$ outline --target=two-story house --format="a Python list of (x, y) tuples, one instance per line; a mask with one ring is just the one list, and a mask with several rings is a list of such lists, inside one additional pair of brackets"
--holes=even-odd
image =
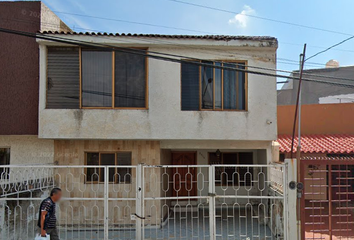
[[(151, 165), (266, 164), (272, 162), (272, 141), (277, 139), (276, 96), (276, 77), (251, 74), (246, 71), (253, 66), (275, 69), (277, 40), (272, 37), (217, 36), (195, 36), (132, 34), (106, 34), (62, 32), (43, 32), (44, 36), (55, 37), (74, 42), (70, 44), (39, 39), (40, 59), (39, 139), (54, 140), (54, 161), (60, 165), (80, 165), (84, 166), (97, 165), (136, 165), (140, 163)], [(191, 184), (200, 184), (197, 179), (198, 171), (195, 167), (188, 175), (183, 174), (177, 179), (172, 180), (170, 196), (187, 196), (191, 194), (185, 182), (191, 181)], [(216, 191), (220, 190), (231, 181), (236, 184), (232, 179), (235, 173), (239, 174), (239, 181), (251, 186), (252, 180), (245, 175), (250, 170), (239, 168), (224, 169), (227, 174), (215, 173)], [(110, 171), (109, 181), (129, 184), (135, 173), (130, 168), (121, 169)], [(104, 178), (102, 171), (93, 176), (93, 169), (86, 173), (86, 183), (100, 183)], [(194, 64), (197, 60), (201, 65)]]
[[(106, 159), (116, 165), (127, 164), (135, 165), (139, 163), (152, 164), (216, 164), (220, 163), (245, 164), (265, 164), (271, 162), (272, 142), (277, 136), (276, 99), (276, 78), (247, 73), (248, 65), (275, 69), (277, 39), (270, 37), (209, 36), (195, 36), (111, 34), (43, 32), (47, 36), (53, 36), (65, 39), (111, 46), (113, 50), (54, 42), (46, 40), (38, 40), (40, 51), (39, 138), (54, 140), (54, 161), (62, 165), (71, 165), (108, 164)], [(199, 66), (185, 61), (177, 62), (149, 57), (157, 53), (168, 54), (177, 60), (193, 60), (202, 62)], [(239, 69), (241, 71), (210, 67), (210, 65)], [(137, 53), (124, 50), (128, 48), (139, 49)]]
[[(41, 164), (41, 157), (50, 158), (58, 169), (54, 173), (55, 179), (64, 190), (64, 195), (69, 199), (66, 206), (61, 207), (59, 224), (71, 227), (81, 225), (100, 228), (100, 224), (108, 219), (113, 229), (122, 227), (143, 216), (149, 226), (163, 226), (171, 211), (198, 211), (203, 208), (236, 203), (252, 209), (255, 199), (261, 203), (248, 212), (256, 212), (257, 218), (263, 224), (274, 221), (267, 214), (268, 195), (266, 185), (271, 182), (267, 180), (268, 170), (265, 165), (272, 162), (273, 151), (272, 144), (277, 137), (276, 77), (253, 73), (261, 71), (255, 67), (275, 70), (278, 41), (272, 37), (129, 34), (110, 34), (42, 31), (38, 33), (39, 55), (39, 89), (38, 138), (43, 142), (30, 151), (33, 156), (40, 156), (37, 163)], [(214, 204), (209, 206), (213, 187), (216, 194), (230, 196), (216, 199)], [(143, 210), (139, 213), (136, 209), (140, 199), (138, 191), (143, 191)], [(142, 174), (137, 166), (142, 163), (148, 166)], [(208, 211), (203, 216), (204, 221), (208, 222), (212, 217)], [(25, 162), (26, 156), (20, 155), (16, 162)], [(40, 174), (41, 179), (50, 174), (44, 169)], [(259, 236), (267, 236), (268, 230), (264, 227)], [(143, 181), (141, 190), (136, 182)], [(239, 234), (244, 230), (240, 226)], [(245, 235), (253, 236), (253, 232)], [(258, 193), (259, 197), (252, 200)]]

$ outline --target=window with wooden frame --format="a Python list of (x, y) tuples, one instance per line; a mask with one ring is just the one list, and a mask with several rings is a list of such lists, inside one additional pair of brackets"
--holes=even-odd
[(116, 51), (107, 51), (87, 49), (81, 49), (81, 85), (81, 108), (108, 108), (147, 109), (147, 57), (142, 55), (135, 54)]
[(46, 107), (51, 108), (66, 109), (70, 108), (101, 109), (148, 109), (148, 91), (147, 56), (116, 51), (68, 47), (48, 47), (47, 58), (48, 63), (47, 68), (47, 102)]
[[(221, 153), (219, 157), (217, 157), (216, 153), (209, 153), (209, 165), (225, 165), (220, 167), (216, 166), (215, 169), (215, 181), (216, 185), (223, 186), (251, 186), (252, 184), (253, 169), (251, 165), (253, 165), (253, 152), (229, 152), (225, 153)], [(240, 167), (240, 166), (234, 167), (236, 166), (225, 166), (228, 165), (250, 165), (249, 167), (245, 166)]]
[(104, 183), (105, 179), (105, 174), (103, 166), (116, 166), (118, 167), (110, 167), (108, 174), (109, 174), (108, 179), (110, 183), (131, 183), (131, 168), (126, 168), (128, 167), (123, 168), (119, 166), (130, 166), (132, 161), (131, 152), (85, 152), (86, 158), (86, 166), (93, 166), (86, 168), (86, 176), (85, 183)]
[[(211, 110), (220, 111), (224, 110), (227, 111), (231, 110), (240, 111), (247, 110), (247, 75), (244, 70), (246, 69), (246, 61), (226, 62), (201, 61), (201, 63), (209, 64), (214, 66), (208, 66), (198, 65), (186, 62), (181, 63), (181, 110), (186, 111)], [(220, 67), (227, 67), (231, 69), (224, 69)]]

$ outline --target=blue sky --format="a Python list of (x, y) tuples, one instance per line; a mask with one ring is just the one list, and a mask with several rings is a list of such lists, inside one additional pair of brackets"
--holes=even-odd
[[(100, 31), (126, 33), (153, 33), (176, 34), (207, 34), (244, 35), (264, 35), (278, 37), (279, 45), (277, 56), (278, 60), (277, 69), (291, 70), (298, 69), (298, 60), (304, 43), (308, 43), (307, 57), (319, 51), (349, 37), (349, 34), (354, 34), (354, 15), (352, 9), (354, 9), (354, 1), (350, 0), (331, 1), (327, 0), (314, 0), (308, 1), (298, 0), (294, 1), (262, 0), (245, 1), (241, 0), (181, 0), (193, 3), (232, 11), (240, 14), (221, 12), (183, 4), (169, 0), (103, 0), (99, 1), (89, 0), (44, 0), (45, 4), (51, 8), (67, 25), (76, 31)], [(354, 65), (354, 39), (308, 61), (314, 64), (307, 64), (304, 68), (320, 68), (330, 59), (337, 59), (341, 66)], [(266, 18), (335, 31), (348, 34), (332, 33), (310, 29), (244, 16), (242, 13), (259, 17)], [(118, 21), (112, 21), (69, 14), (64, 13), (71, 13), (127, 21), (166, 26), (176, 28), (181, 28), (196, 31), (181, 30), (135, 24)]]

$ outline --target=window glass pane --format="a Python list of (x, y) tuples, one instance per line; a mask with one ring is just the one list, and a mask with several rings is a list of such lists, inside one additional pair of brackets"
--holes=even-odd
[(79, 95), (80, 91), (79, 86), (80, 79), (79, 72), (80, 67), (79, 66), (79, 48), (69, 47), (48, 47), (47, 58), (47, 72), (48, 76), (47, 81), (47, 98), (46, 107), (50, 109), (79, 109)]
[[(215, 109), (221, 109), (222, 105), (222, 70), (218, 68), (215, 68), (215, 103)], [(221, 63), (215, 63), (216, 66), (221, 66)]]
[(87, 107), (112, 107), (112, 52), (87, 50), (82, 50), (82, 106)]
[[(202, 65), (201, 69), (201, 73), (202, 91), (202, 109), (213, 109), (213, 68), (211, 67), (203, 67)], [(213, 62), (203, 61), (203, 63), (209, 64), (213, 64)]]
[[(131, 168), (119, 168), (118, 166), (118, 178), (116, 181), (119, 183), (130, 183), (131, 181)], [(130, 166), (131, 164), (131, 153), (129, 152), (125, 153), (118, 153), (117, 156), (117, 165)]]
[[(97, 182), (99, 179), (99, 168), (94, 168), (90, 167), (92, 168), (87, 168), (86, 173), (86, 181), (91, 182)], [(90, 166), (90, 165), (97, 166), (99, 165), (99, 153), (87, 153), (86, 156), (87, 165)]]
[[(0, 165), (9, 165), (10, 163), (10, 148), (0, 148)], [(0, 167), (0, 179), (8, 179), (9, 177), (9, 168), (6, 168)]]
[(146, 100), (145, 102), (146, 94), (146, 57), (141, 55), (126, 53), (119, 52), (115, 52), (115, 107), (123, 107), (142, 108), (146, 107)]
[[(102, 153), (101, 156), (101, 160), (100, 165), (103, 166), (114, 166), (116, 165), (115, 160), (115, 154), (113, 153)], [(109, 168), (109, 182), (113, 182), (115, 172), (115, 168)], [(100, 168), (101, 173), (100, 174), (100, 181), (102, 182), (106, 181), (105, 180), (104, 168)]]
[(199, 66), (194, 64), (185, 63), (181, 63), (181, 88), (182, 94), (181, 92), (182, 102), (181, 100), (182, 107), (181, 105), (182, 110), (199, 110), (199, 96), (200, 98), (199, 89)]
[[(237, 109), (241, 110), (245, 110), (245, 72), (238, 71), (237, 73), (238, 75), (238, 94), (238, 104)], [(239, 63), (238, 68), (243, 69), (245, 69), (245, 65), (241, 66)]]
[[(224, 93), (224, 109), (236, 109), (236, 76), (237, 72), (233, 70), (225, 70), (224, 68), (224, 78), (223, 82), (224, 86), (223, 85)], [(236, 66), (233, 64), (228, 63), (224, 63), (224, 66), (229, 67), (235, 68)]]

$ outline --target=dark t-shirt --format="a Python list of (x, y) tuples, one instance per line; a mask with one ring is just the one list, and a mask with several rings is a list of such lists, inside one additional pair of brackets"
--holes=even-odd
[(42, 202), (41, 211), (46, 211), (48, 212), (47, 216), (49, 217), (46, 227), (48, 229), (57, 227), (56, 226), (56, 217), (55, 213), (56, 209), (56, 205), (49, 197)]

